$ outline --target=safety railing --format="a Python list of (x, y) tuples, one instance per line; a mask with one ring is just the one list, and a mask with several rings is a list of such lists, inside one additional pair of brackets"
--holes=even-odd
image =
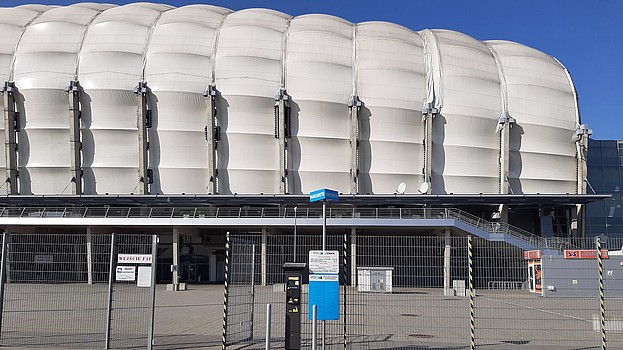
[[(34, 207), (5, 207), (0, 210), (0, 217), (41, 218), (208, 218), (322, 218), (322, 209), (314, 207), (295, 208), (291, 207), (146, 207), (88, 207), (84, 208)], [(560, 249), (561, 244), (568, 241), (555, 238), (544, 238), (522, 229), (500, 222), (493, 222), (485, 220), (474, 215), (454, 208), (367, 208), (335, 207), (328, 209), (328, 217), (334, 219), (344, 218), (349, 219), (357, 218), (368, 219), (454, 219), (491, 234), (509, 235), (543, 249)]]

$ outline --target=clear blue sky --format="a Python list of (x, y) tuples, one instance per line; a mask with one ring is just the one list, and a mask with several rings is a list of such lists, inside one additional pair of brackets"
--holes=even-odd
[[(515, 41), (535, 48), (558, 58), (570, 71), (579, 92), (582, 121), (594, 130), (593, 139), (623, 139), (623, 7), (623, 1), (619, 0), (527, 0), (515, 1), (493, 0), (437, 0), (433, 1), (405, 0), (357, 0), (216, 0), (206, 1), (166, 0), (162, 2), (177, 6), (201, 2), (225, 7), (235, 10), (254, 7), (263, 7), (277, 10), (293, 15), (312, 13), (324, 13), (344, 18), (352, 22), (359, 22), (376, 20), (394, 22), (415, 30), (428, 29), (450, 29), (462, 32), (481, 40), (500, 39)], [(0, 6), (13, 6), (29, 3), (66, 5), (79, 1), (55, 0), (2, 0)], [(126, 4), (134, 1), (111, 0), (102, 2), (120, 4)]]

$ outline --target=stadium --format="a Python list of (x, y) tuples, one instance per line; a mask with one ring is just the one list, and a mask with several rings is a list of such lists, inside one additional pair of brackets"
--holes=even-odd
[[(586, 155), (590, 130), (581, 122), (576, 91), (568, 71), (556, 58), (520, 44), (506, 41), (481, 41), (451, 30), (423, 30), (418, 32), (387, 22), (352, 23), (329, 15), (293, 16), (267, 9), (230, 10), (203, 4), (181, 7), (144, 3), (117, 6), (88, 3), (62, 7), (31, 5), (0, 9), (1, 36), (0, 73), (3, 77), (4, 145), (0, 166), (6, 174), (0, 224), (7, 233), (158, 233), (163, 250), (159, 280), (177, 282), (177, 275), (168, 271), (168, 265), (178, 266), (185, 282), (217, 282), (223, 280), (225, 231), (269, 235), (319, 233), (320, 207), (309, 204), (309, 192), (326, 187), (340, 192), (340, 201), (330, 207), (328, 223), (331, 232), (352, 235), (371, 231), (415, 235), (489, 236), (480, 223), (515, 234), (497, 235), (495, 239), (518, 241), (518, 247), (535, 238), (583, 237), (584, 205), (608, 196), (586, 193)], [(413, 212), (436, 208), (445, 209), (443, 221), (434, 221)], [(194, 267), (205, 271), (200, 278), (185, 271), (184, 255), (192, 256)]]

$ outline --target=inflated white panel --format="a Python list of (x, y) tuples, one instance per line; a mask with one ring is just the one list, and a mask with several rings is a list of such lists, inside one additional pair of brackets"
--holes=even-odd
[[(227, 107), (227, 112), (219, 111), (218, 118), (222, 125), (226, 144), (228, 149), (226, 178), (219, 187), (219, 193), (280, 193), (278, 141), (275, 137), (274, 97), (281, 87), (282, 67), (282, 44), (287, 23), (290, 16), (274, 11), (259, 9), (251, 9), (230, 14), (223, 22), (216, 51), (216, 85)], [(219, 154), (219, 168), (225, 165)], [(222, 119), (225, 113), (227, 121)]]
[(46, 90), (42, 89), (21, 90), (24, 101), (24, 110), (21, 116), (22, 129), (19, 136), (18, 150), (19, 154), (20, 194), (61, 194), (71, 180), (70, 165), (69, 126), (67, 96), (63, 90), (53, 89)]
[[(326, 186), (345, 193), (350, 192), (351, 166), (349, 98), (356, 93), (364, 103), (360, 112), (359, 191), (363, 193), (393, 193), (401, 182), (407, 183), (407, 192), (415, 193), (424, 179), (422, 101), (435, 102), (442, 112), (433, 122), (433, 193), (497, 193), (499, 188), (499, 133), (495, 130), (503, 109), (517, 121), (511, 130), (509, 177), (513, 193), (574, 193), (577, 187), (575, 145), (571, 138), (579, 122), (574, 89), (566, 71), (553, 57), (518, 44), (500, 41), (483, 43), (463, 34), (442, 30), (417, 33), (390, 23), (371, 22), (358, 25), (325, 14), (294, 17), (264, 8), (234, 12), (216, 6), (194, 5), (178, 8), (141, 2), (118, 7), (88, 3), (61, 7), (34, 5), (0, 9), (0, 83), (13, 79), (18, 89), (17, 104), (22, 120), (19, 142), (20, 193), (63, 194), (70, 180), (70, 158), (68, 102), (64, 89), (76, 77), (84, 90), (81, 101), (84, 184), (86, 194), (133, 193), (138, 188), (138, 144), (137, 99), (132, 90), (143, 80), (149, 85), (154, 127), (149, 130), (149, 166), (155, 173), (154, 193), (206, 193), (208, 153), (204, 132), (208, 119), (204, 92), (209, 83), (217, 86), (218, 123), (222, 128), (222, 138), (217, 147), (219, 193), (279, 193), (279, 145), (275, 136), (274, 95), (283, 87), (291, 97), (291, 137), (288, 142), (289, 193), (305, 193)], [(0, 152), (0, 172), (5, 171), (4, 146)], [(0, 145), (5, 138), (0, 124)], [(501, 90), (507, 95), (505, 108)]]
[(194, 93), (203, 92), (211, 80), (211, 63), (214, 39), (219, 24), (224, 16), (232, 11), (221, 8), (204, 5), (192, 5), (168, 11), (162, 14), (153, 31), (147, 54), (147, 61), (145, 69), (145, 78), (152, 91), (186, 91)]
[[(83, 114), (83, 152), (90, 156), (85, 155), (84, 164), (85, 171), (89, 171), (93, 173), (95, 191), (100, 194), (107, 193), (127, 194), (135, 192), (138, 184), (138, 132), (136, 111), (137, 107), (136, 96), (132, 91), (114, 90), (89, 90), (87, 98), (90, 102), (90, 106), (88, 120), (84, 120), (85, 115)], [(85, 179), (85, 191), (93, 186)]]
[(286, 86), (296, 105), (298, 116), (293, 111), (293, 118), (298, 120), (298, 129), (295, 133), (300, 152), (292, 157), (296, 174), (293, 176), (300, 178), (301, 192), (306, 193), (325, 186), (344, 193), (350, 193), (350, 142), (349, 115), (347, 103), (353, 91), (353, 51), (352, 24), (342, 19), (323, 15), (307, 15), (294, 18), (291, 22), (286, 49), (287, 65)]
[(157, 112), (154, 125), (156, 130), (150, 130), (150, 167), (156, 169), (154, 186), (156, 192), (170, 194), (190, 193), (199, 194), (205, 194), (208, 183), (207, 168), (208, 154), (204, 132), (207, 112), (205, 99), (201, 93), (158, 91), (157, 96)]
[(0, 8), (0, 77), (3, 82), (9, 80), (10, 76), (10, 70), (12, 59), (17, 43), (18, 43), (26, 25), (39, 15), (39, 11), (37, 11), (22, 7), (16, 8)]
[(575, 147), (572, 137), (578, 123), (574, 94), (565, 70), (558, 62), (548, 55), (520, 44), (502, 41), (492, 41), (488, 43), (498, 55), (503, 68), (508, 88), (508, 106), (510, 115), (516, 119), (517, 124), (511, 130), (511, 140), (515, 140), (511, 145), (511, 168), (515, 168), (511, 175), (511, 180), (519, 181), (513, 189), (522, 193), (576, 193), (576, 172)]
[[(418, 34), (406, 28), (386, 23), (372, 22), (357, 25), (357, 41), (358, 95), (365, 105), (360, 114), (361, 138), (360, 157), (360, 193), (394, 193), (401, 182), (408, 186), (406, 193), (416, 193), (423, 180), (423, 126), (421, 115), (422, 102), (424, 98), (425, 72), (422, 40)], [(371, 185), (366, 186), (367, 175)]]
[(85, 156), (85, 168), (92, 172), (92, 179), (85, 175), (85, 193), (92, 189), (98, 193), (132, 193), (136, 191), (138, 182), (138, 151), (137, 102), (132, 90), (143, 78), (143, 61), (149, 41), (152, 26), (163, 11), (171, 8), (167, 6), (144, 3), (138, 3), (109, 9), (101, 13), (90, 25), (85, 37), (80, 57), (79, 68), (79, 79), (89, 100), (91, 121), (87, 133), (91, 133), (93, 150), (92, 163), (88, 164), (90, 156)]
[[(20, 7), (18, 8), (0, 8), (0, 84), (4, 85), (4, 82), (10, 79), (11, 73), (11, 66), (12, 60), (16, 46), (24, 30), (24, 27), (37, 16), (40, 12)], [(5, 140), (4, 125), (3, 121), (0, 126), (0, 144), (2, 149), (0, 152), (0, 171), (3, 177), (6, 170), (6, 154), (4, 144)], [(0, 96), (0, 105), (4, 110), (3, 96)]]
[(293, 152), (292, 163), (298, 178), (300, 179), (302, 193), (308, 193), (316, 189), (327, 187), (343, 193), (349, 193), (350, 179), (350, 128), (348, 108), (343, 104), (313, 101), (295, 101), (297, 102), (298, 120), (296, 139), (293, 143)]
[(145, 77), (155, 99), (153, 104), (155, 118), (154, 129), (150, 130), (150, 168), (154, 169), (154, 182), (151, 192), (170, 194), (191, 193), (202, 194), (206, 192), (208, 182), (207, 171), (208, 152), (204, 132), (208, 121), (206, 100), (202, 93), (211, 82), (212, 76), (211, 67), (213, 44), (219, 24), (231, 10), (205, 5), (192, 5), (168, 11), (162, 14), (154, 28), (147, 54)]
[(353, 28), (351, 23), (339, 18), (323, 15), (306, 15), (292, 19), (290, 27), (286, 50), (287, 62), (287, 76), (286, 81), (287, 87), (295, 99), (323, 101), (338, 103), (346, 103), (350, 97), (352, 90), (352, 65), (353, 55), (352, 32)]
[(218, 108), (219, 112), (218, 116), (223, 139), (219, 143), (218, 161), (219, 175), (219, 193), (279, 193), (279, 169), (278, 146), (274, 134), (274, 98), (228, 95), (219, 100)]
[(150, 33), (150, 28), (163, 11), (170, 7), (141, 3), (112, 8), (101, 13), (91, 24), (86, 35), (81, 53), (79, 69), (79, 75), (82, 86), (86, 89), (133, 89), (143, 77), (143, 56), (147, 47)]
[(443, 79), (442, 87), (444, 101), (441, 114), (433, 124), (437, 130), (433, 139), (433, 170), (432, 187), (433, 193), (498, 193), (499, 183), (499, 135), (496, 130), (502, 107), (499, 76), (495, 59), (486, 45), (464, 34), (445, 30), (435, 30), (441, 60)]

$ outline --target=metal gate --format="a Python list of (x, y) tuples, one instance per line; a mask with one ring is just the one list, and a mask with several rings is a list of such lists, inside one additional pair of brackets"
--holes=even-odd
[(67, 348), (108, 348), (112, 349), (145, 348), (152, 349), (155, 284), (156, 236), (148, 235), (84, 234), (15, 234), (3, 233), (2, 260), (0, 271), (0, 318), (1, 322), (0, 345), (5, 346), (15, 346)]

